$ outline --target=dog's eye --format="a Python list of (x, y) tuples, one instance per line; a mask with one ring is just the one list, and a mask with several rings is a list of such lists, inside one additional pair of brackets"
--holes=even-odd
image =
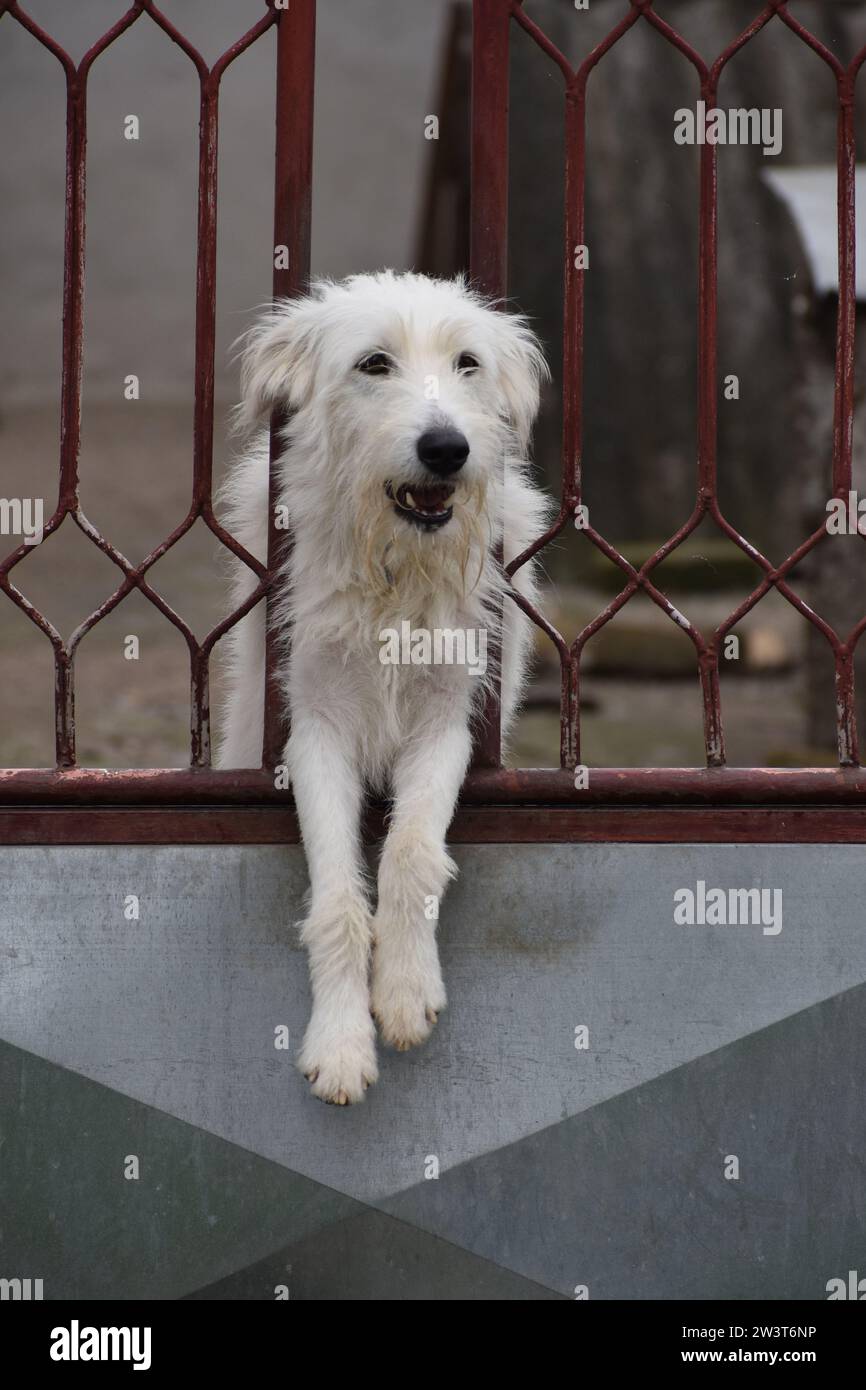
[(472, 354), (467, 352), (462, 352), (457, 360), (456, 366), (457, 372), (470, 373), (479, 369), (480, 363), (478, 359)]
[(392, 358), (384, 352), (377, 351), (362, 358), (356, 365), (358, 370), (368, 375), (383, 376), (390, 374), (395, 365)]

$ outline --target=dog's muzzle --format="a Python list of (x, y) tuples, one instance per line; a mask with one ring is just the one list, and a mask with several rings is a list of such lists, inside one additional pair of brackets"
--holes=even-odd
[(453, 515), (453, 507), (448, 500), (453, 497), (454, 485), (445, 482), (431, 485), (402, 484), (395, 490), (389, 481), (385, 486), (386, 493), (393, 503), (395, 512), (419, 528), (432, 531), (446, 525)]

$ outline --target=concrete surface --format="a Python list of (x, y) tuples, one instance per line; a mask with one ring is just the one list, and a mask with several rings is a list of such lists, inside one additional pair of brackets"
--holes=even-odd
[[(305, 964), (292, 929), (306, 883), (300, 850), (276, 848), (6, 849), (0, 929), (0, 1015), (8, 1077), (36, 1076), (39, 1083), (0, 1097), (6, 1154), (42, 1151), (39, 1135), (57, 1106), (38, 1101), (47, 1086), (61, 1106), (70, 1087), (103, 1154), (106, 1107), (145, 1117), (154, 1152), (176, 1154), (163, 1186), (219, 1214), (233, 1192), (242, 1206), (216, 1260), (187, 1229), (190, 1257), (168, 1294), (257, 1298), (290, 1245), (304, 1244), (309, 1297), (320, 1297), (331, 1279), (347, 1298), (362, 1297), (348, 1259), (383, 1261), (392, 1237), (358, 1202), (563, 1297), (585, 1282), (601, 1297), (739, 1297), (813, 1297), (863, 1233), (863, 1008), (866, 950), (861, 907), (866, 866), (859, 846), (578, 846), (459, 846), (462, 875), (443, 907), (442, 950), (451, 1003), (428, 1046), (407, 1056), (382, 1052), (382, 1077), (363, 1105), (345, 1112), (312, 1101), (287, 1052), (274, 1050), (274, 1028), (286, 1024), (297, 1047), (309, 1007)], [(766, 935), (761, 925), (679, 927), (673, 920), (674, 892), (700, 880), (710, 887), (760, 887), (782, 891), (782, 931)], [(226, 1143), (249, 1180), (251, 1155), (284, 1197), (266, 1223), (247, 1213), (236, 1180), (210, 1178), (193, 1155)], [(60, 1190), (79, 1127), (68, 1119), (53, 1141)], [(331, 1193), (321, 1223), (300, 1221), (297, 1191)], [(39, 1214), (56, 1180), (47, 1172), (32, 1212), (33, 1251), (44, 1248)], [(422, 1260), (418, 1298), (433, 1277), (431, 1259), (393, 1237), (401, 1260)], [(81, 1261), (72, 1251), (56, 1254), (55, 1279), (68, 1288)], [(28, 1242), (22, 1215), (7, 1230), (17, 1252)], [(743, 1164), (739, 1183), (721, 1176), (729, 1153)], [(156, 1245), (168, 1229), (141, 1210)], [(139, 896), (140, 920), (124, 920), (124, 902)], [(588, 1047), (574, 1048), (579, 1025), (588, 1025)]]

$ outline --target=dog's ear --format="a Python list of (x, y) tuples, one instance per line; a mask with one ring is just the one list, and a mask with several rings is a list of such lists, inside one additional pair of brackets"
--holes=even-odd
[(310, 397), (314, 382), (321, 303), (318, 298), (305, 297), (277, 301), (269, 312), (252, 326), (239, 341), (241, 364), (241, 402), (236, 411), (235, 426), (242, 431), (250, 429), (275, 407), (301, 408)]
[(496, 311), (497, 331), (495, 338), (499, 388), (504, 399), (507, 414), (516, 432), (522, 448), (527, 449), (533, 424), (538, 411), (541, 384), (549, 379), (550, 373), (539, 341), (522, 316)]

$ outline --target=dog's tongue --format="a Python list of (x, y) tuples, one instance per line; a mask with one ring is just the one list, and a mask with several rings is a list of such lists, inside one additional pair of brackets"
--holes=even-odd
[(448, 484), (403, 487), (400, 490), (400, 502), (418, 511), (437, 513), (444, 511), (453, 492), (453, 487)]

